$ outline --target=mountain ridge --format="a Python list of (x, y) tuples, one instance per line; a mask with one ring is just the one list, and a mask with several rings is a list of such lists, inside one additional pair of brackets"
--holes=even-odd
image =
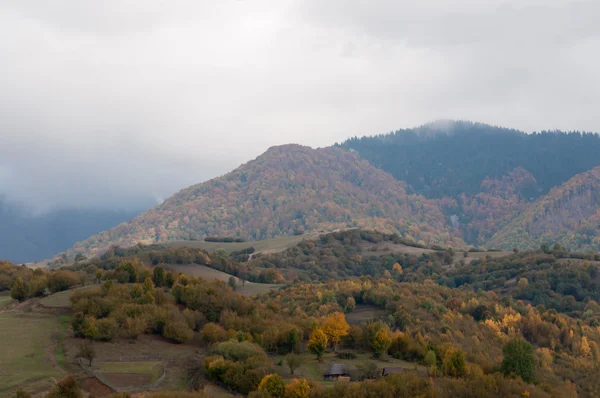
[(127, 222), (75, 245), (72, 252), (96, 254), (114, 244), (130, 246), (140, 243), (153, 243), (179, 239), (195, 240), (214, 235), (238, 236), (247, 239), (256, 240), (322, 229), (327, 230), (355, 227), (363, 227), (389, 231), (399, 231), (427, 244), (448, 244), (464, 246), (462, 240), (453, 236), (444, 216), (436, 202), (418, 195), (408, 194), (404, 184), (382, 170), (376, 168), (349, 151), (333, 147), (315, 149), (295, 144), (272, 147), (255, 159), (220, 177), (183, 189), (158, 206)]

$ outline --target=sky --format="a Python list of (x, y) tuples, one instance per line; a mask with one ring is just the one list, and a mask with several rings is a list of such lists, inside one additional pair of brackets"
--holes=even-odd
[(377, 0), (228, 0), (210, 1), (108, 0), (89, 2), (74, 0), (0, 0), (0, 196), (38, 211), (71, 206), (134, 208), (160, 202), (181, 188), (221, 175), (264, 152), (270, 146), (294, 142), (315, 147), (327, 146), (353, 136), (376, 134), (420, 125), (437, 119), (466, 119), (530, 131), (550, 129), (600, 131), (600, 74), (597, 67), (600, 61), (600, 1), (534, 0), (421, 0), (417, 1)]

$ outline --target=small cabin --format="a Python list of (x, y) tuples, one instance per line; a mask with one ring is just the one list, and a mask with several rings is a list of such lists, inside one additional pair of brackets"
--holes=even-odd
[(328, 368), (324, 375), (324, 381), (337, 381), (341, 378), (348, 380), (350, 376), (348, 368), (345, 364), (331, 364)]
[(401, 367), (386, 367), (388, 368), (383, 368), (382, 372), (382, 376), (384, 377), (389, 375), (392, 374), (398, 374), (405, 373), (405, 369)]

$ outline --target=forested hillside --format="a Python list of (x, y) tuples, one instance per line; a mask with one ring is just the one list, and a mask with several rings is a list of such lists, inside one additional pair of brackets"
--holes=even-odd
[[(408, 191), (430, 198), (437, 198), (450, 223), (458, 229), (467, 243), (491, 247), (500, 244), (506, 247), (507, 242), (519, 240), (522, 236), (509, 236), (515, 229), (525, 227), (517, 221), (508, 225), (514, 218), (529, 208), (534, 201), (575, 176), (600, 165), (600, 138), (597, 134), (573, 132), (547, 132), (528, 134), (518, 131), (472, 122), (436, 122), (419, 127), (376, 136), (350, 139), (341, 144), (342, 148), (351, 149), (376, 166), (390, 173), (397, 179), (406, 183)], [(527, 240), (516, 247), (534, 247), (539, 237), (552, 239), (556, 237), (556, 229), (548, 223), (537, 223), (533, 238)], [(575, 212), (560, 212), (564, 220), (552, 222), (563, 227), (562, 234), (573, 235), (580, 219)], [(569, 242), (560, 238), (571, 250), (586, 247), (584, 242)], [(502, 229), (501, 238), (488, 240)]]
[(94, 236), (75, 246), (75, 251), (88, 254), (98, 253), (113, 244), (130, 246), (139, 242), (150, 243), (181, 239), (185, 240), (202, 239), (208, 236), (235, 236), (250, 240), (256, 240), (317, 230), (329, 231), (340, 228), (362, 227), (407, 234), (416, 241), (429, 245), (434, 244), (463, 245), (462, 239), (452, 236), (444, 215), (436, 201), (406, 192), (405, 184), (396, 180), (390, 175), (374, 167), (354, 154), (338, 148), (313, 149), (296, 144), (270, 148), (265, 154), (222, 177), (184, 189), (160, 205), (126, 223)]
[(553, 189), (546, 195), (528, 207), (501, 230), (492, 237), (489, 244), (501, 247), (514, 247), (522, 249), (529, 249), (538, 247), (545, 242), (558, 242), (567, 248), (573, 250), (600, 250), (600, 166), (588, 171), (577, 175), (561, 186)]
[[(144, 347), (151, 346), (154, 361), (161, 361), (170, 379), (178, 375), (177, 384), (166, 382), (157, 389), (178, 389), (164, 397), (183, 396), (180, 391), (203, 389), (211, 383), (251, 397), (448, 397), (596, 397), (600, 392), (600, 307), (599, 254), (571, 255), (560, 245), (533, 252), (500, 253), (494, 252), (458, 252), (448, 249), (407, 246), (400, 236), (369, 231), (351, 230), (327, 234), (278, 253), (265, 253), (248, 258), (252, 251), (234, 252), (138, 245), (128, 249), (114, 247), (100, 258), (78, 262), (55, 270), (33, 269), (0, 262), (0, 291), (10, 289), (9, 312), (2, 313), (7, 321), (37, 315), (37, 325), (50, 320), (40, 317), (57, 305), (70, 325), (61, 339), (65, 360), (57, 361), (57, 366), (83, 381), (88, 378), (77, 364), (95, 362), (98, 369), (113, 355), (122, 369), (131, 369), (135, 359), (121, 353), (145, 353)], [(261, 294), (237, 295), (248, 283), (230, 276), (228, 283), (195, 277), (190, 270), (208, 266), (247, 276), (279, 272), (286, 275), (288, 285), (273, 285)], [(332, 363), (347, 366), (349, 381), (330, 382), (324, 373)], [(29, 368), (19, 372), (6, 365), (7, 374), (30, 382), (21, 384), (33, 392), (40, 391)], [(51, 365), (39, 370), (43, 378), (54, 375)], [(7, 350), (8, 360), (17, 363), (17, 351)], [(181, 264), (185, 273), (170, 270), (173, 264)], [(1, 386), (7, 391), (18, 386), (9, 382)], [(71, 300), (55, 304), (66, 293)], [(51, 334), (52, 329), (37, 328), (42, 333)], [(52, 353), (49, 339), (43, 346)], [(293, 274), (302, 272), (304, 277), (293, 279)], [(388, 376), (383, 369), (394, 370)]]
[(435, 122), (417, 128), (399, 130), (392, 133), (368, 137), (352, 138), (341, 144), (342, 148), (353, 149), (374, 165), (387, 171), (399, 180), (404, 181), (417, 193), (432, 198), (457, 197), (463, 193), (470, 195), (478, 193), (482, 182), (487, 178), (501, 178), (516, 168), (523, 168), (532, 174), (540, 190), (527, 191), (528, 196), (543, 194), (566, 181), (575, 175), (600, 165), (600, 137), (596, 134), (573, 132), (545, 132), (529, 134), (514, 130), (478, 123), (460, 121), (456, 122)]

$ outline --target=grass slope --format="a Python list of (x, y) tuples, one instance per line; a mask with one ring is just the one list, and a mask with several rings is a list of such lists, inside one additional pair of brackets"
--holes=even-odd
[(46, 307), (55, 308), (71, 308), (70, 298), (74, 292), (81, 290), (88, 290), (102, 286), (99, 284), (94, 284), (77, 288), (55, 293), (42, 299), (41, 304)]
[(49, 386), (51, 382), (50, 377), (61, 377), (62, 373), (54, 361), (52, 336), (59, 331), (57, 319), (51, 316), (35, 314), (19, 314), (11, 312), (0, 313), (0, 396), (8, 396), (8, 392), (19, 386), (26, 386), (30, 389), (34, 386), (41, 384)]
[[(206, 266), (195, 264), (191, 264), (187, 265), (169, 265), (165, 267), (176, 272), (180, 272), (187, 275), (199, 277), (209, 280), (218, 280), (228, 282), (231, 275), (215, 269)], [(267, 292), (273, 289), (279, 288), (283, 286), (278, 284), (267, 284), (247, 282), (242, 286), (241, 279), (234, 277), (238, 286), (237, 291), (242, 294), (247, 295), (254, 295)]]

